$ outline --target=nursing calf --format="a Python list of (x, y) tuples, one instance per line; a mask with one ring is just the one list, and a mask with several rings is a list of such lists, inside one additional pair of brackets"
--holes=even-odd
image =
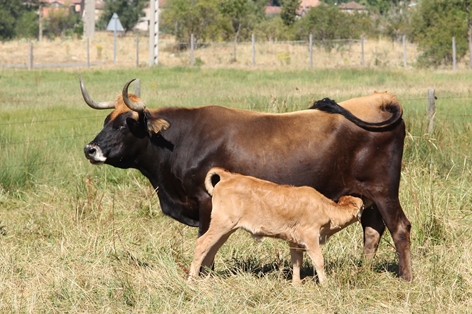
[(293, 284), (300, 284), (300, 268), (302, 264), (304, 249), (308, 253), (316, 270), (320, 283), (325, 282), (324, 264), (320, 246), (328, 237), (358, 220), (363, 210), (363, 203), (361, 199), (353, 196), (342, 196), (337, 203), (327, 198), (313, 188), (305, 186), (299, 187), (278, 184), (248, 176), (231, 173), (221, 168), (211, 168), (205, 179), (205, 186), (209, 194), (213, 196), (212, 201), (213, 208), (211, 216), (210, 226), (207, 232), (197, 240), (193, 261), (191, 266), (189, 279), (197, 277), (202, 263), (212, 260), (219, 249), (233, 232), (240, 228), (244, 229), (249, 232), (257, 239), (264, 236), (278, 238), (288, 241), (290, 245), (291, 258), (293, 266)]

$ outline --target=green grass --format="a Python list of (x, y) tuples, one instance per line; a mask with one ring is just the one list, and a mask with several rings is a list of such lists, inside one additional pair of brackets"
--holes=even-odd
[[(237, 312), (260, 313), (326, 313), (468, 312), (472, 302), (472, 235), (472, 187), (472, 144), (470, 72), (378, 70), (315, 70), (311, 71), (203, 69), (157, 67), (149, 69), (46, 71), (4, 70), (0, 72), (0, 186), (0, 312), (69, 312), (228, 313)], [(245, 232), (236, 232), (217, 254), (214, 276), (187, 285), (185, 272), (192, 260), (197, 230), (178, 223), (162, 215), (157, 198), (146, 179), (136, 171), (91, 166), (83, 156), (83, 147), (100, 131), (107, 112), (89, 109), (82, 100), (77, 76), (80, 72), (93, 99), (102, 101), (113, 99), (128, 79), (140, 77), (142, 97), (150, 108), (165, 106), (195, 106), (214, 104), (270, 112), (290, 111), (307, 108), (313, 100), (328, 97), (339, 101), (384, 90), (397, 95), (404, 108), (404, 116), (407, 126), (400, 196), (403, 207), (412, 224), (412, 251), (414, 278), (412, 284), (396, 279), (397, 262), (393, 242), (388, 232), (383, 237), (377, 256), (370, 266), (362, 261), (362, 232), (358, 223), (337, 234), (323, 249), (329, 281), (326, 287), (320, 287), (311, 278), (313, 273), (311, 262), (306, 257), (302, 272), (307, 278), (301, 287), (291, 287), (288, 244), (269, 239), (257, 244)], [(434, 133), (427, 134), (427, 88), (434, 88), (437, 96)]]

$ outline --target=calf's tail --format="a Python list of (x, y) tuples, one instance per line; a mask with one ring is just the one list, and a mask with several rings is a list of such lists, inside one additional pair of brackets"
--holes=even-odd
[(222, 168), (216, 167), (212, 168), (211, 168), (207, 174), (204, 182), (205, 186), (206, 189), (211, 196), (213, 196), (213, 191), (216, 184), (221, 180), (222, 180), (222, 176), (229, 173), (228, 171)]

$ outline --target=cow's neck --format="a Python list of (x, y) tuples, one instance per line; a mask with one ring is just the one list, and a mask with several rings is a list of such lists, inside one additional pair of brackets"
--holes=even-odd
[[(199, 223), (198, 220), (198, 204), (194, 202), (183, 193), (175, 193), (174, 191), (180, 191), (181, 188), (178, 183), (165, 181), (162, 172), (163, 168), (169, 168), (162, 164), (161, 158), (168, 148), (158, 146), (153, 143), (149, 143), (148, 147), (141, 153), (134, 163), (134, 167), (140, 171), (149, 180), (157, 194), (160, 204), (163, 213), (173, 218), (182, 223), (192, 226), (197, 227)], [(186, 215), (189, 212), (194, 213), (193, 218)]]

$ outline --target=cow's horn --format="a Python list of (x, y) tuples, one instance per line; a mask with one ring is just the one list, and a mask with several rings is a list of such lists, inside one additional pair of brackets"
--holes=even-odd
[(137, 80), (134, 78), (132, 79), (126, 83), (123, 89), (122, 94), (123, 100), (128, 107), (130, 109), (137, 112), (143, 112), (145, 108), (145, 103), (143, 102), (135, 103), (131, 101), (128, 95), (128, 89), (130, 84), (135, 80)]
[(82, 95), (84, 99), (84, 100), (91, 108), (96, 109), (111, 109), (115, 108), (115, 103), (114, 101), (106, 102), (95, 102), (89, 95), (85, 87), (82, 79), (80, 75), (79, 76), (80, 84)]

